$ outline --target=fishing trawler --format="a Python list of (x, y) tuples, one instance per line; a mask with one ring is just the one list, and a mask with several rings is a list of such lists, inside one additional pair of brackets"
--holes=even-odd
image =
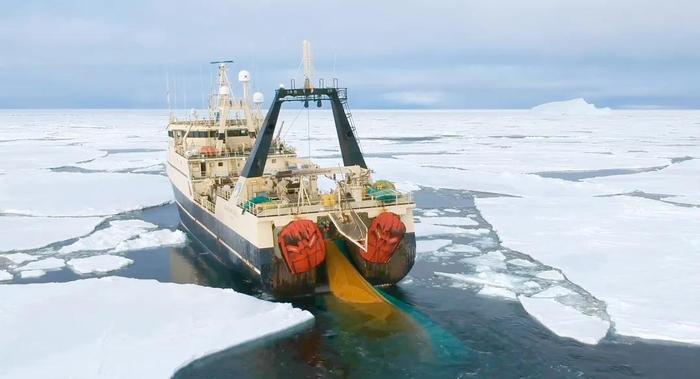
[[(339, 87), (335, 78), (332, 86), (324, 86), (323, 79), (313, 86), (310, 45), (304, 40), (304, 79), (302, 87), (296, 89), (293, 79), (290, 88), (277, 88), (266, 115), (262, 112), (263, 93), (251, 93), (249, 71), (239, 71), (238, 79), (242, 86), (242, 96), (234, 96), (228, 74), (227, 61), (218, 63), (218, 80), (215, 93), (210, 98), (209, 115), (202, 117), (192, 116), (183, 121), (172, 116), (167, 129), (169, 140), (167, 174), (171, 182), (182, 225), (224, 265), (252, 277), (267, 292), (278, 298), (308, 295), (328, 290), (327, 247), (329, 242), (339, 246), (365, 280), (375, 286), (392, 285), (402, 279), (413, 266), (415, 257), (415, 240), (413, 216), (414, 203), (409, 193), (400, 193), (390, 181), (373, 179), (359, 145), (352, 117), (347, 106), (347, 89)], [(276, 131), (281, 108), (284, 102), (300, 102), (306, 107), (330, 102), (342, 160), (338, 167), (320, 167), (309, 158), (298, 156), (294, 148), (281, 139)], [(332, 184), (330, 189), (321, 189), (318, 180), (323, 177)]]

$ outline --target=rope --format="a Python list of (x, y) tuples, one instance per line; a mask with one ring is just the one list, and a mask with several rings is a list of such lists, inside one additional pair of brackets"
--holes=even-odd
[(279, 138), (283, 140), (294, 125), (296, 121), (300, 115), (303, 109), (304, 108), (301, 108), (286, 131), (285, 132), (281, 137), (282, 138)]
[(309, 108), (305, 108), (307, 109), (307, 132), (308, 152), (308, 156), (310, 160), (311, 158), (311, 143), (310, 124), (310, 112)]

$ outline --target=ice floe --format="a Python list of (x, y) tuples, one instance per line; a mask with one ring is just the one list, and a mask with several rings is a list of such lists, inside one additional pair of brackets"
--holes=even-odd
[(416, 240), (416, 254), (430, 253), (434, 252), (438, 250), (451, 244), (453, 240), (443, 239), (434, 239), (430, 240)]
[(9, 272), (4, 270), (0, 270), (0, 282), (4, 281), (8, 281), (13, 279), (13, 275)]
[(501, 252), (497, 251), (493, 251), (485, 254), (473, 257), (469, 257), (461, 259), (460, 261), (471, 265), (475, 267), (477, 271), (492, 270), (506, 270), (505, 257)]
[(79, 378), (168, 378), (179, 368), (196, 359), (236, 345), (291, 329), (304, 327), (312, 322), (313, 317), (309, 312), (294, 308), (290, 304), (269, 302), (235, 292), (233, 290), (114, 277), (58, 283), (15, 285), (9, 284), (0, 286), (0, 312), (3, 316), (3, 335), (0, 339), (0, 372), (7, 378), (42, 378), (55, 377), (58, 372), (62, 377)]
[(492, 297), (496, 297), (516, 301), (518, 296), (512, 291), (502, 287), (496, 287), (488, 285), (484, 285), (477, 293), (478, 295)]
[(571, 295), (576, 293), (571, 290), (567, 288), (560, 286), (556, 285), (548, 288), (547, 289), (536, 294), (532, 295), (532, 297), (541, 298), (552, 298)]
[(564, 280), (565, 278), (559, 271), (553, 270), (545, 270), (547, 271), (543, 271), (536, 274), (537, 277), (543, 279), (561, 281), (559, 280)]
[(70, 259), (67, 263), (68, 267), (73, 271), (78, 274), (101, 273), (105, 273), (117, 270), (127, 266), (134, 262), (132, 260), (124, 257), (113, 255), (99, 255), (90, 257)]
[(10, 173), (0, 176), (0, 191), (3, 195), (0, 199), (0, 212), (40, 216), (98, 216), (115, 214), (171, 202), (172, 194), (167, 178), (160, 175), (110, 173), (73, 173), (36, 170), (30, 173)]
[(21, 270), (19, 274), (22, 279), (27, 279), (38, 278), (43, 276), (47, 273), (46, 272), (45, 270), (38, 269), (34, 269), (32, 270), (28, 270), (22, 271)]
[(21, 264), (25, 262), (36, 260), (40, 258), (39, 256), (29, 254), (25, 253), (13, 253), (9, 254), (1, 254), (0, 257), (8, 260), (14, 264)]
[(463, 228), (450, 226), (438, 225), (426, 223), (415, 223), (415, 235), (418, 237), (427, 237), (435, 235), (450, 235), (467, 234), (468, 230)]
[(487, 286), (507, 289), (511, 290), (515, 289), (524, 282), (524, 278), (504, 273), (487, 271), (483, 272), (480, 272), (474, 275), (457, 273), (434, 272), (436, 275), (452, 279), (453, 281), (470, 284)]
[(538, 266), (536, 264), (530, 261), (524, 259), (518, 258), (514, 259), (512, 259), (506, 262), (509, 264), (515, 265), (517, 266), (529, 268)]
[(36, 249), (57, 242), (85, 235), (91, 232), (104, 219), (97, 217), (35, 217), (13, 216), (0, 216), (0, 228), (3, 232), (3, 238), (0, 239), (0, 251), (21, 250)]
[(592, 183), (601, 184), (610, 187), (610, 193), (618, 193), (641, 192), (655, 194), (674, 195), (666, 200), (672, 202), (696, 205), (700, 205), (700, 159), (693, 159), (670, 165), (670, 166), (660, 170), (634, 174), (610, 176), (588, 179), (586, 181)]
[(584, 314), (573, 308), (562, 304), (552, 299), (521, 296), (517, 297), (525, 310), (534, 318), (551, 331), (559, 336), (571, 338), (586, 344), (597, 344), (607, 333), (610, 327), (610, 323), (595, 316), (591, 316)]
[(483, 215), (494, 227), (505, 246), (529, 255), (543, 263), (561, 270), (570, 281), (582, 287), (595, 297), (605, 302), (607, 311), (618, 334), (651, 339), (668, 340), (700, 344), (700, 275), (700, 261), (696, 258), (700, 241), (700, 208), (676, 206), (653, 200), (635, 197), (562, 197), (548, 198), (477, 198), (477, 205)]
[(108, 227), (103, 229), (98, 230), (91, 234), (78, 240), (72, 244), (60, 248), (58, 254), (68, 254), (80, 251), (100, 251), (114, 249), (122, 243), (141, 234), (157, 227), (157, 225), (140, 220), (134, 219), (132, 220), (120, 220), (110, 221)]
[(179, 230), (174, 231), (166, 229), (163, 229), (142, 233), (136, 238), (122, 241), (117, 244), (111, 252), (120, 252), (134, 250), (146, 249), (164, 246), (176, 246), (183, 245), (187, 240), (186, 234)]
[(30, 262), (16, 269), (18, 271), (23, 271), (42, 270), (47, 271), (58, 270), (65, 267), (65, 261), (61, 259), (53, 257), (47, 258)]
[(452, 226), (477, 226), (478, 222), (470, 218), (466, 217), (418, 217), (421, 223), (437, 225)]

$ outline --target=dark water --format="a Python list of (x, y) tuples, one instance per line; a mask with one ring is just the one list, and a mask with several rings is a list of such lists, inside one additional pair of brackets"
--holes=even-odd
[[(410, 276), (417, 279), (385, 291), (403, 312), (390, 324), (379, 322), (362, 310), (336, 301), (331, 294), (296, 301), (295, 305), (311, 311), (316, 317), (313, 328), (236, 347), (196, 361), (176, 373), (175, 378), (386, 378), (401, 377), (424, 378), (611, 378), (647, 377), (654, 378), (700, 378), (700, 348), (687, 346), (636, 341), (608, 335), (599, 345), (589, 346), (554, 335), (527, 315), (518, 302), (478, 296), (462, 289), (430, 285), (434, 263), (418, 261)], [(159, 248), (134, 252), (127, 255), (136, 263), (115, 273), (120, 276), (230, 288), (264, 298), (248, 280), (221, 268), (202, 246), (193, 242), (182, 248)], [(416, 196), (419, 208), (448, 207), (470, 210), (471, 195), (454, 191), (420, 191)], [(178, 221), (175, 207), (169, 205), (126, 214), (123, 218), (140, 218), (164, 227), (174, 227)], [(16, 282), (40, 282), (73, 280), (79, 277), (68, 270), (48, 272), (43, 278)]]

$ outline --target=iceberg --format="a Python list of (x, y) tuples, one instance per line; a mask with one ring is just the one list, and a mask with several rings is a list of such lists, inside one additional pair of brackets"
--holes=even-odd
[(269, 302), (239, 293), (232, 290), (117, 277), (78, 280), (73, 282), (15, 285), (0, 285), (0, 312), (3, 316), (3, 336), (0, 340), (0, 376), (11, 378), (54, 378), (58, 371), (62, 377), (76, 378), (169, 378), (179, 368), (201, 357), (256, 339), (307, 326), (313, 321), (312, 313), (294, 308), (290, 304)]
[(13, 216), (0, 216), (0, 228), (3, 232), (3, 238), (0, 238), (0, 252), (5, 251), (37, 249), (53, 243), (58, 242), (85, 235), (93, 231), (103, 220), (103, 218), (95, 217), (82, 217), (78, 218), (70, 217), (35, 217)]
[(532, 108), (531, 111), (535, 113), (546, 115), (571, 116), (609, 114), (611, 110), (608, 108), (598, 108), (594, 105), (587, 102), (582, 98), (571, 99), (571, 100), (551, 102), (539, 105)]
[(584, 314), (575, 309), (548, 298), (541, 298), (529, 297), (520, 295), (517, 298), (527, 312), (544, 326), (558, 336), (571, 338), (586, 344), (597, 344), (607, 334), (610, 327), (610, 322), (597, 317)]

